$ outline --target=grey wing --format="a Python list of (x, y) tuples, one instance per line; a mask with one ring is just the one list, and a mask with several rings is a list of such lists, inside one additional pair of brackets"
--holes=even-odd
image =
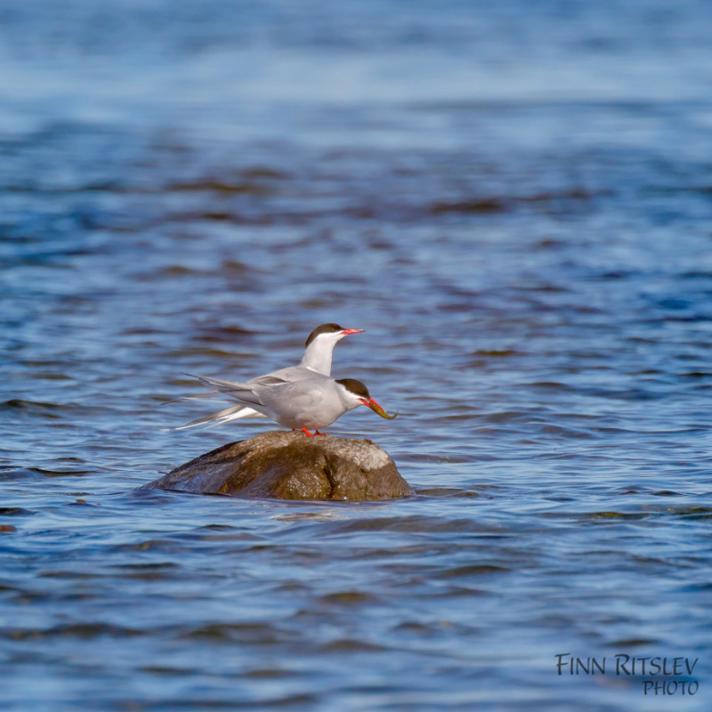
[(313, 372), (300, 366), (284, 368), (252, 379), (248, 382), (251, 385), (257, 385), (262, 386), (266, 385), (271, 386), (283, 385), (312, 378), (314, 374)]
[(324, 398), (324, 391), (323, 384), (317, 379), (311, 378), (295, 382), (288, 382), (276, 386), (258, 390), (260, 399), (266, 407), (285, 416), (303, 418), (305, 414), (309, 414), (319, 408)]
[(252, 379), (249, 383), (249, 385), (254, 387), (265, 386), (272, 386), (283, 385), (289, 382), (279, 377), (270, 374)]
[(219, 392), (241, 403), (253, 406), (263, 406), (262, 402), (251, 384), (247, 383), (232, 382), (210, 377), (195, 376), (200, 382), (212, 387)]

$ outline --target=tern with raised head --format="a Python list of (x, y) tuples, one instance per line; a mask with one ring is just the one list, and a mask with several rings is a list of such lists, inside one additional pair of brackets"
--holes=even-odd
[[(316, 373), (330, 377), (334, 349), (340, 340), (349, 335), (363, 333), (364, 329), (352, 328), (344, 328), (335, 323), (324, 323), (314, 328), (308, 336), (305, 342), (305, 350), (299, 366), (287, 367), (252, 379), (247, 383), (252, 384), (264, 383), (266, 379), (281, 379), (289, 382), (298, 381)], [(268, 417), (257, 409), (247, 405), (235, 405), (214, 414), (193, 421), (176, 429), (185, 429), (202, 425), (221, 425), (234, 420), (251, 417)]]
[(350, 328), (344, 328), (334, 323), (326, 323), (318, 326), (310, 333), (305, 342), (305, 351), (299, 366), (327, 376), (331, 374), (333, 351), (339, 341), (348, 335), (364, 333), (364, 329)]

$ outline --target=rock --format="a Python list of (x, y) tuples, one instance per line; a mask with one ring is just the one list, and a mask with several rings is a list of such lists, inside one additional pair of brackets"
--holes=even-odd
[(409, 496), (413, 491), (399, 473), (394, 462), (387, 453), (369, 440), (356, 440), (330, 436), (307, 438), (300, 432), (284, 432), (272, 431), (249, 439), (228, 444), (205, 454), (179, 467), (144, 487), (203, 494), (215, 494), (253, 498), (274, 498), (298, 500), (379, 500)]

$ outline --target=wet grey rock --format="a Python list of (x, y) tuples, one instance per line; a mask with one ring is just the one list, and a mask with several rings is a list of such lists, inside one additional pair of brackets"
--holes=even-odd
[(274, 498), (298, 500), (380, 500), (410, 496), (413, 491), (397, 470), (395, 463), (386, 452), (369, 440), (357, 440), (328, 436), (306, 438), (302, 432), (282, 432), (272, 431), (249, 439), (228, 444), (198, 457), (144, 487), (201, 494), (215, 494), (252, 498)]

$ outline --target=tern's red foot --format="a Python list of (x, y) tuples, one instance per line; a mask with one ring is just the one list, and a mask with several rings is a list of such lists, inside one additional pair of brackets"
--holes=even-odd
[(314, 437), (307, 427), (302, 427), (301, 429), (305, 436), (308, 438)]

